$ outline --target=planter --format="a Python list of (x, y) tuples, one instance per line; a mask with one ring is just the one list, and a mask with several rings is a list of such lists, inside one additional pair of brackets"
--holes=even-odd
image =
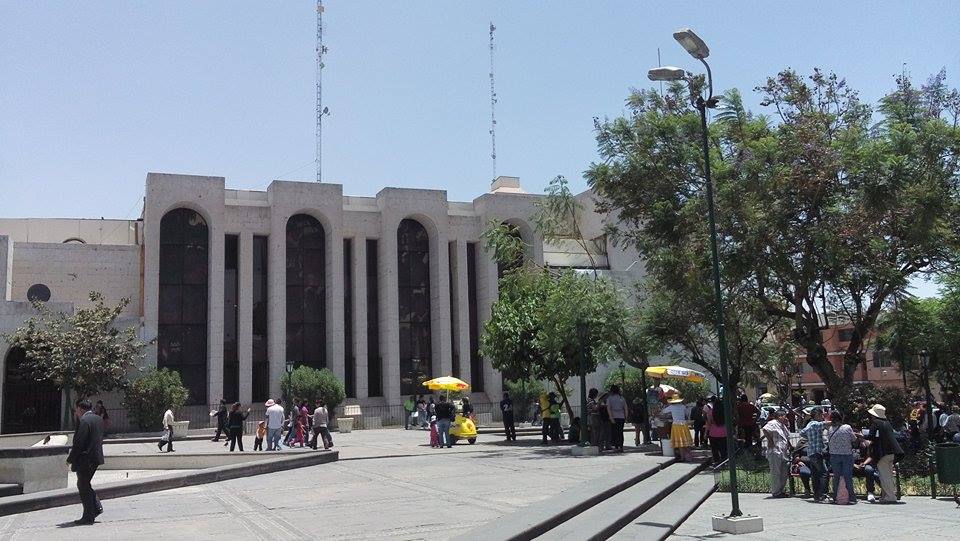
[(347, 433), (352, 432), (354, 424), (354, 417), (340, 417), (336, 419), (339, 432), (343, 433)]
[(176, 421), (172, 424), (173, 428), (173, 437), (176, 441), (176, 439), (184, 439), (188, 434), (189, 425), (190, 421)]

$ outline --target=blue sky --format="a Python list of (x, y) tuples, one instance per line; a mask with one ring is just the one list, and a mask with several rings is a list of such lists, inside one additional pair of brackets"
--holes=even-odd
[[(468, 201), (488, 189), (491, 174), (489, 134), (488, 23), (497, 25), (498, 173), (519, 176), (526, 190), (539, 193), (550, 178), (562, 173), (582, 188), (581, 174), (596, 156), (591, 118), (618, 115), (630, 87), (647, 86), (646, 69), (656, 64), (659, 46), (664, 64), (697, 67), (670, 36), (677, 27), (691, 26), (709, 43), (717, 87), (739, 87), (752, 107), (759, 103), (751, 89), (785, 66), (807, 73), (814, 65), (839, 72), (870, 101), (891, 87), (893, 76), (905, 68), (921, 80), (945, 66), (952, 84), (960, 82), (960, 2), (712, 2), (422, 2), (331, 0), (325, 2), (326, 44), (330, 49), (324, 81), (324, 101), (333, 114), (324, 123), (324, 180), (343, 184), (347, 195), (372, 195), (385, 186), (443, 188), (451, 199)], [(313, 180), (315, 3), (307, 1), (165, 2), (1, 2), (0, 14), (0, 217), (136, 217), (148, 170), (225, 176), (229, 187), (264, 189), (272, 179)]]

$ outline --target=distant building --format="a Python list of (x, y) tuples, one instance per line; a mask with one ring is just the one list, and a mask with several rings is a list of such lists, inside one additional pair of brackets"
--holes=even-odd
[[(224, 178), (150, 173), (147, 177), (142, 218), (135, 220), (37, 219), (0, 219), (0, 331), (11, 331), (34, 312), (27, 299), (41, 299), (66, 312), (86, 302), (90, 290), (102, 292), (110, 303), (129, 296), (123, 324), (138, 325), (143, 339), (154, 340), (146, 363), (179, 371), (199, 413), (221, 397), (253, 404), (278, 395), (287, 363), (329, 368), (345, 381), (350, 402), (365, 405), (397, 405), (405, 395), (421, 392), (424, 378), (452, 374), (470, 382), (477, 401), (499, 400), (503, 378), (478, 352), (481, 329), (497, 296), (498, 265), (482, 247), (481, 232), (493, 220), (515, 225), (537, 263), (553, 267), (591, 268), (629, 285), (643, 276), (636, 251), (608, 244), (604, 231), (606, 217), (595, 212), (590, 191), (576, 196), (586, 209), (582, 225), (598, 250), (590, 255), (576, 243), (546, 243), (535, 234), (530, 219), (541, 196), (524, 193), (516, 177), (497, 177), (490, 191), (469, 202), (449, 202), (443, 190), (385, 188), (374, 197), (344, 196), (341, 184), (275, 181), (265, 191), (227, 190)], [(57, 429), (63, 404), (58, 390), (26, 380), (16, 367), (23, 355), (0, 341), (1, 432)], [(594, 374), (590, 382), (600, 382), (605, 374)]]

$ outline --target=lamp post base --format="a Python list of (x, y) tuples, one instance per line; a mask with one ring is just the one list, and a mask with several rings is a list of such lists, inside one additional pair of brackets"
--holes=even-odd
[(712, 517), (712, 526), (714, 531), (737, 535), (739, 534), (754, 533), (763, 531), (763, 525), (762, 518), (758, 516), (748, 515), (733, 517), (718, 515)]
[(582, 446), (576, 445), (571, 448), (571, 456), (599, 456), (599, 448), (595, 446)]

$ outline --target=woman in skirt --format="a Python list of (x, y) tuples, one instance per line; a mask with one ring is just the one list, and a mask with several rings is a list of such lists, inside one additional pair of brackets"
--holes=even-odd
[(669, 405), (662, 410), (664, 414), (669, 413), (672, 419), (672, 426), (670, 436), (671, 444), (680, 460), (685, 461), (690, 461), (690, 454), (693, 443), (688, 422), (687, 408), (682, 397), (675, 397), (667, 401)]

